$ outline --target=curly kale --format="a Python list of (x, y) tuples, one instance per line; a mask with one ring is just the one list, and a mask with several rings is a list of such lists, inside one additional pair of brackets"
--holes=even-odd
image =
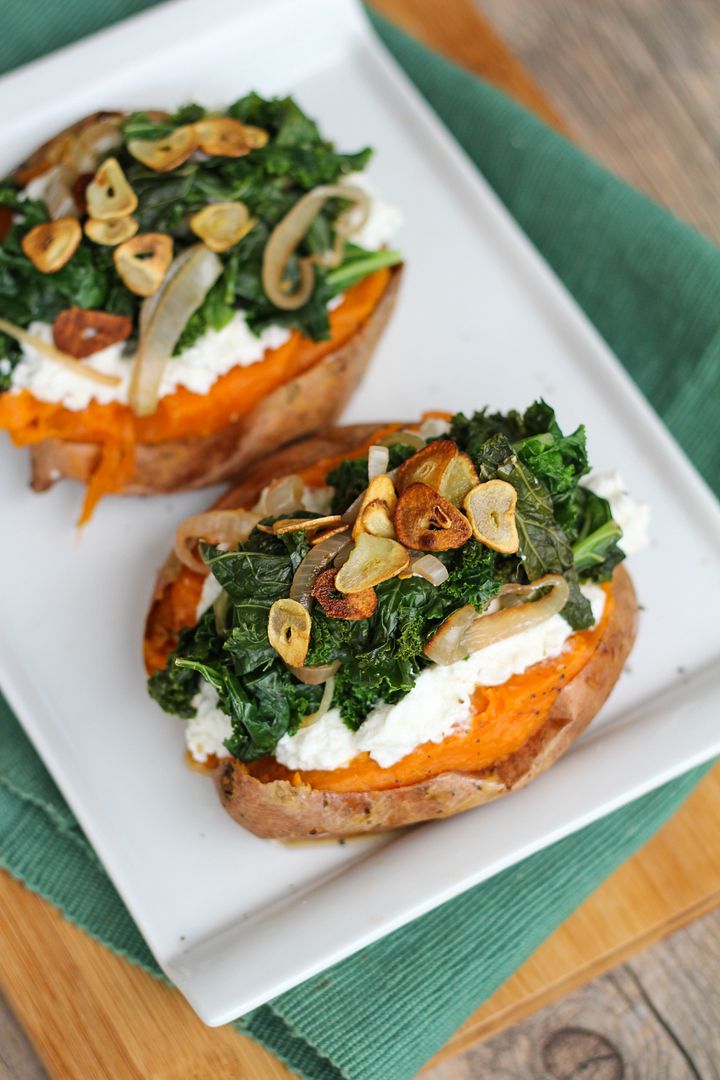
[[(284, 325), (316, 341), (329, 338), (328, 300), (378, 269), (400, 262), (398, 251), (370, 251), (348, 244), (341, 265), (329, 271), (316, 266), (313, 292), (304, 306), (292, 312), (274, 307), (262, 288), (262, 254), (271, 231), (305, 192), (321, 184), (334, 184), (346, 174), (364, 169), (372, 155), (368, 147), (349, 154), (337, 151), (292, 98), (266, 99), (252, 92), (228, 107), (227, 115), (268, 131), (267, 145), (239, 158), (217, 157), (193, 158), (169, 172), (153, 172), (132, 156), (126, 146), (131, 139), (157, 139), (206, 116), (206, 110), (197, 104), (188, 104), (163, 121), (138, 111), (124, 120), (122, 146), (113, 150), (140, 201), (135, 215), (141, 232), (158, 231), (171, 234), (176, 255), (198, 240), (187, 225), (190, 217), (209, 202), (242, 200), (257, 223), (236, 246), (220, 256), (224, 270), (186, 326), (175, 350), (176, 354), (192, 345), (208, 329), (221, 330), (239, 309), (245, 312), (250, 328), (258, 333), (269, 324)], [(115, 270), (112, 248), (93, 243), (84, 234), (76, 253), (62, 269), (50, 275), (39, 272), (21, 250), (21, 239), (31, 228), (50, 219), (47, 208), (41, 200), (23, 200), (14, 178), (0, 182), (0, 207), (11, 211), (14, 219), (0, 246), (0, 315), (25, 328), (35, 319), (51, 323), (62, 310), (72, 306), (128, 315), (136, 326), (142, 298), (129, 291)], [(336, 218), (347, 205), (342, 199), (328, 199), (287, 267), (290, 280), (298, 280), (300, 258), (332, 248)], [(12, 370), (21, 354), (17, 344), (0, 334), (0, 392), (10, 388)]]
[[(332, 702), (349, 728), (357, 729), (379, 703), (393, 704), (409, 692), (428, 663), (422, 650), (431, 635), (452, 612), (468, 603), (481, 613), (507, 581), (532, 581), (550, 572), (566, 576), (571, 596), (562, 613), (574, 630), (592, 625), (592, 611), (579, 586), (580, 577), (604, 581), (623, 556), (617, 542), (621, 534), (606, 501), (577, 483), (588, 470), (584, 428), (564, 436), (551, 408), (540, 400), (523, 413), (459, 415), (453, 418), (450, 435), (472, 458), (481, 481), (499, 478), (514, 486), (517, 494), (516, 519), (520, 541), (518, 554), (500, 555), (472, 538), (460, 548), (437, 554), (449, 572), (446, 580), (436, 588), (422, 577), (394, 578), (376, 586), (377, 608), (371, 617), (355, 621), (331, 617), (314, 605), (307, 665), (339, 663)], [(234, 733), (227, 745), (243, 761), (272, 753), (282, 735), (296, 731), (303, 718), (317, 708), (323, 688), (307, 686), (294, 678), (267, 642), (268, 612), (273, 601), (288, 594), (295, 570), (309, 548), (304, 530), (276, 537), (256, 529), (237, 551), (225, 552), (201, 544), (202, 555), (229, 599), (229, 624), (218, 632), (211, 612), (194, 630), (184, 631), (171, 664), (151, 680), (151, 692), (168, 711), (190, 716), (192, 699), (201, 676), (215, 685), (221, 706), (231, 718)], [(367, 486), (367, 456), (344, 460), (325, 478), (334, 488), (333, 512), (343, 512)], [(391, 448), (389, 468), (394, 469), (415, 450), (398, 443)]]

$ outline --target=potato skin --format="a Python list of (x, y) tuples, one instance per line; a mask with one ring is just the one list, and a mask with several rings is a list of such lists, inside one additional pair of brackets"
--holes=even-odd
[[(288, 443), (332, 424), (344, 407), (359, 383), (394, 308), (402, 273), (401, 266), (391, 269), (388, 285), (377, 306), (361, 328), (343, 346), (328, 354), (311, 368), (266, 396), (247, 416), (211, 435), (156, 444), (138, 444), (136, 448), (135, 471), (128, 485), (118, 495), (145, 495), (177, 492), (204, 487), (229, 479), (250, 463)], [(87, 483), (99, 459), (100, 449), (98, 445), (50, 439), (31, 446), (31, 487), (37, 491), (48, 490), (59, 477)]]
[(560, 691), (543, 726), (515, 753), (480, 773), (447, 773), (412, 785), (380, 791), (347, 793), (316, 790), (306, 785), (295, 786), (286, 780), (263, 782), (250, 775), (242, 762), (232, 758), (223, 760), (213, 774), (222, 805), (236, 821), (259, 837), (295, 840), (381, 832), (423, 821), (451, 816), (520, 789), (553, 764), (589, 724), (607, 698), (620, 675), (636, 636), (637, 602), (632, 582), (622, 565), (615, 570), (612, 586), (615, 604), (604, 631), (591, 658), (577, 676)]

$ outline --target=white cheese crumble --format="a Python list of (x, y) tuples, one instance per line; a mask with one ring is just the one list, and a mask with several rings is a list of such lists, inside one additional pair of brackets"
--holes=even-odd
[(204, 579), (201, 594), (198, 603), (196, 613), (196, 621), (199, 621), (203, 614), (212, 606), (224, 590), (212, 573), (208, 573)]
[(342, 183), (354, 186), (365, 192), (370, 198), (370, 205), (367, 219), (361, 228), (350, 237), (351, 242), (367, 249), (378, 250), (389, 243), (403, 223), (403, 216), (399, 209), (381, 198), (373, 181), (363, 173), (352, 173), (343, 178)]
[(582, 481), (583, 485), (609, 502), (613, 518), (622, 529), (623, 535), (618, 545), (628, 557), (648, 547), (649, 541), (650, 506), (646, 503), (638, 502), (629, 495), (622, 477), (618, 472), (606, 472), (591, 475)]
[[(332, 770), (346, 766), (356, 755), (366, 752), (383, 768), (388, 768), (426, 742), (440, 743), (448, 736), (469, 726), (472, 715), (471, 699), (476, 686), (499, 686), (514, 675), (520, 674), (532, 665), (561, 654), (572, 631), (566, 621), (558, 614), (539, 625), (476, 652), (467, 659), (451, 665), (431, 667), (422, 672), (412, 690), (395, 705), (381, 705), (372, 711), (356, 733), (345, 726), (337, 709), (331, 709), (313, 725), (301, 729), (293, 736), (284, 735), (277, 745), (274, 757), (287, 768), (305, 770)], [(592, 604), (595, 622), (601, 617), (606, 596), (599, 586), (588, 584), (581, 588)]]
[[(249, 328), (244, 314), (238, 311), (228, 324), (219, 331), (209, 330), (201, 336), (195, 344), (170, 361), (164, 371), (160, 391), (160, 397), (173, 393), (182, 386), (195, 393), (206, 394), (218, 378), (238, 365), (246, 366), (261, 360), (268, 349), (278, 348), (288, 340), (290, 333), (285, 327), (269, 326), (257, 337)], [(13, 373), (12, 390), (28, 389), (36, 399), (60, 404), (72, 411), (83, 410), (93, 399), (103, 405), (115, 402), (127, 404), (133, 357), (123, 356), (124, 343), (117, 343), (92, 355), (84, 363), (98, 371), (119, 377), (121, 381), (119, 386), (105, 386), (86, 379), (61, 366), (28, 345), (22, 345), (22, 356)], [(34, 321), (28, 331), (52, 343), (52, 325)]]
[(218, 706), (217, 692), (210, 684), (203, 681), (198, 691), (191, 701), (192, 706), (196, 709), (196, 716), (186, 722), (186, 744), (194, 760), (204, 764), (211, 754), (221, 759), (230, 755), (223, 743), (233, 734), (230, 718)]

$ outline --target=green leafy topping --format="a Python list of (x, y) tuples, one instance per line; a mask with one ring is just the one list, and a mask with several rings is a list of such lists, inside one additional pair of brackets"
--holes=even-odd
[[(422, 648), (448, 615), (467, 603), (482, 613), (505, 582), (529, 582), (551, 572), (565, 575), (571, 595), (562, 614), (575, 631), (592, 625), (592, 610), (579, 588), (579, 579), (606, 580), (623, 555), (617, 543), (621, 533), (607, 502), (577, 483), (588, 470), (584, 428), (564, 436), (549, 405), (540, 400), (523, 413), (477, 413), (469, 418), (460, 414), (452, 420), (450, 437), (472, 457), (482, 481), (497, 478), (512, 484), (518, 494), (516, 517), (521, 547), (516, 555), (500, 555), (471, 538), (462, 548), (437, 554), (448, 570), (448, 578), (437, 588), (421, 577), (395, 578), (376, 586), (377, 608), (370, 618), (354, 621), (330, 617), (315, 604), (307, 665), (339, 664), (332, 703), (348, 726), (356, 730), (379, 703), (394, 704), (410, 691), (428, 662)], [(203, 546), (202, 555), (228, 595), (231, 613), (228, 628), (218, 633), (213, 619), (206, 616), (195, 630), (185, 631), (166, 671), (155, 677), (155, 696), (167, 710), (185, 716), (202, 677), (218, 690), (220, 705), (232, 719), (233, 739), (227, 744), (232, 753), (246, 761), (272, 752), (283, 734), (295, 732), (304, 717), (317, 708), (323, 687), (307, 687), (292, 676), (267, 641), (268, 610), (274, 600), (288, 594), (294, 572), (309, 547), (303, 531), (276, 537), (257, 531), (233, 553)], [(345, 460), (328, 474), (326, 482), (334, 487), (333, 512), (343, 512), (367, 486), (367, 456)], [(415, 449), (398, 443), (390, 448), (390, 470), (415, 453)]]
[[(277, 309), (265, 295), (261, 279), (263, 252), (271, 231), (304, 193), (320, 184), (335, 183), (345, 175), (365, 168), (372, 154), (368, 148), (348, 154), (337, 151), (292, 98), (265, 99), (253, 92), (229, 106), (226, 115), (268, 131), (268, 144), (240, 158), (213, 157), (189, 160), (170, 172), (152, 172), (130, 154), (126, 144), (133, 139), (151, 140), (165, 137), (178, 127), (209, 115), (199, 104), (187, 104), (164, 120), (151, 119), (146, 112), (135, 112), (123, 122), (123, 146), (113, 151), (140, 201), (136, 214), (140, 232), (159, 231), (172, 235), (175, 255), (198, 240), (189, 228), (188, 218), (210, 202), (241, 200), (258, 223), (237, 245), (221, 256), (225, 270), (187, 324), (175, 350), (176, 355), (194, 344), (208, 329), (221, 330), (239, 309), (245, 312), (250, 328), (257, 334), (270, 324), (294, 328), (315, 341), (329, 338), (328, 301), (377, 270), (401, 262), (398, 251), (370, 251), (348, 244), (342, 264), (330, 271), (316, 266), (314, 289), (306, 304), (296, 312)], [(142, 299), (128, 290), (114, 269), (113, 248), (92, 243), (85, 235), (72, 259), (58, 272), (50, 275), (38, 272), (19, 246), (24, 233), (50, 218), (41, 200), (20, 200), (17, 183), (10, 177), (0, 184), (0, 205), (12, 209), (14, 221), (0, 247), (0, 315), (25, 328), (33, 321), (52, 322), (61, 311), (72, 305), (130, 316), (136, 326)], [(291, 280), (298, 272), (299, 257), (327, 250), (334, 242), (334, 221), (347, 204), (338, 198), (327, 201), (287, 269)], [(0, 392), (10, 388), (12, 370), (20, 357), (19, 345), (0, 334)]]
[(578, 518), (577, 538), (573, 545), (573, 552), (576, 568), (579, 574), (586, 578), (596, 581), (609, 580), (614, 569), (624, 558), (624, 553), (618, 543), (622, 536), (622, 529), (612, 517), (611, 509), (608, 501), (586, 488), (579, 488), (577, 494)]

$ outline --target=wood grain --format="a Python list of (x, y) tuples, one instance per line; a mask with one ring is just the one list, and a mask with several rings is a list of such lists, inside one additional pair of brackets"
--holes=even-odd
[(53, 1080), (203, 1080), (236, 1076), (246, 1080), (286, 1080), (291, 1074), (273, 1057), (230, 1027), (211, 1029), (202, 1023), (179, 993), (117, 956), (64, 920), (56, 909), (3, 872), (0, 877), (0, 983), (8, 1002), (27, 1032)]
[[(422, 1080), (476, 1080), (480, 1078), (570, 1080), (621, 1080), (624, 1075), (639, 1080), (686, 1080), (717, 1077), (720, 1049), (720, 911), (715, 911), (602, 977), (540, 1011), (522, 1023), (468, 1050), (465, 1054), (425, 1072)], [(714, 973), (715, 979), (703, 978), (701, 973)]]
[(677, 815), (631, 859), (610, 877), (528, 960), (457, 1032), (434, 1061), (442, 1060), (512, 1024), (614, 966), (665, 935), (720, 905), (720, 776), (720, 764), (701, 783)]
[[(51, 906), (6, 875), (0, 874), (0, 986), (54, 1080), (125, 1078), (129, 1080), (199, 1080), (208, 1076), (238, 1076), (252, 1080), (281, 1080), (291, 1075), (274, 1058), (230, 1028), (208, 1029), (194, 1015), (180, 994), (115, 956), (71, 925)], [(720, 903), (720, 766), (704, 780), (679, 812), (643, 849), (604, 883), (459, 1031), (434, 1061), (447, 1060), (618, 963), (637, 950)]]
[(716, 241), (720, 240), (720, 109), (720, 9), (717, 0), (604, 0), (600, 3), (583, 3), (576, 0), (477, 0), (564, 117), (582, 148)]
[(553, 126), (565, 131), (565, 122), (521, 64), (514, 57), (489, 23), (468, 0), (371, 0), (373, 8), (419, 40), (472, 72), (485, 78), (531, 109)]

